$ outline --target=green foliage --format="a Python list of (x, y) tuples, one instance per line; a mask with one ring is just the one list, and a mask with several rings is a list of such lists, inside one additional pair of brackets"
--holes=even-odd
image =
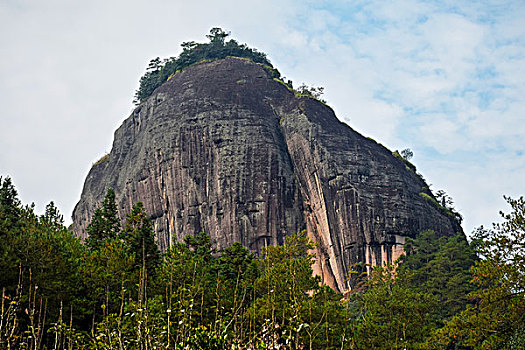
[(207, 320), (215, 319), (220, 309), (217, 307), (217, 303), (214, 299), (217, 288), (217, 275), (214, 271), (215, 258), (213, 258), (209, 236), (200, 234), (195, 237), (187, 236), (184, 243), (174, 242), (161, 265), (159, 272), (159, 284), (164, 287), (166, 295), (166, 304), (170, 312), (169, 316), (173, 326), (170, 331), (184, 338), (192, 327), (196, 327), (200, 324), (205, 324)]
[[(287, 88), (291, 92), (293, 92), (296, 97), (306, 97), (314, 99), (324, 104), (326, 104), (325, 100), (321, 98), (324, 92), (324, 87), (309, 87), (303, 83), (299, 88), (295, 89), (293, 87), (293, 83), (291, 80), (287, 80), (287, 82), (280, 78), (280, 75), (275, 69), (271, 68), (266, 70), (269, 72), (273, 79), (275, 81), (281, 84)], [(276, 74), (273, 74), (272, 70), (277, 72)]]
[[(209, 39), (210, 43), (217, 43), (223, 45), (225, 41), (225, 38), (229, 36), (230, 34), (225, 32), (222, 28), (215, 27), (210, 30), (210, 34), (205, 36)], [(189, 44), (193, 46), (193, 42)]]
[(268, 246), (263, 253), (263, 259), (260, 260), (261, 268), (263, 275), (257, 280), (256, 285), (259, 290), (264, 290), (264, 294), (272, 298), (259, 301), (266, 304), (260, 308), (280, 309), (282, 313), (300, 304), (308, 295), (309, 291), (317, 289), (319, 281), (318, 277), (313, 277), (311, 267), (315, 256), (308, 254), (308, 250), (313, 248), (312, 244), (308, 239), (304, 230), (303, 232), (286, 237), (286, 242), (281, 246)]
[(263, 339), (273, 346), (277, 344), (287, 344), (292, 348), (298, 348), (318, 336), (319, 327), (312, 327), (321, 323), (323, 317), (322, 313), (312, 314), (311, 295), (317, 295), (320, 289), (319, 284), (320, 280), (318, 276), (313, 276), (311, 266), (315, 257), (307, 252), (314, 247), (306, 235), (305, 231), (286, 237), (285, 243), (281, 246), (269, 246), (263, 251), (263, 256), (259, 261), (261, 267), (262, 275), (256, 280), (255, 285), (258, 297), (252, 306), (250, 311), (259, 322), (266, 320), (261, 326), (265, 331)]
[[(265, 63), (255, 62), (260, 66), (268, 73), (271, 78), (275, 80), (275, 79), (279, 80), (292, 89), (293, 89), (292, 83), (289, 79), (287, 83), (286, 83), (282, 80), (281, 81), (281, 75), (280, 72), (270, 64)], [(285, 79), (286, 78), (282, 78), (282, 79)]]
[[(139, 88), (135, 93), (134, 103), (139, 104), (146, 100), (156, 89), (175, 75), (186, 68), (195, 64), (227, 58), (232, 58), (248, 60), (258, 64), (268, 73), (271, 78), (285, 86), (298, 97), (307, 97), (315, 99), (326, 105), (326, 101), (322, 99), (324, 87), (310, 87), (303, 84), (298, 88), (294, 90), (292, 81), (282, 77), (280, 73), (270, 62), (265, 54), (249, 47), (245, 44), (240, 44), (235, 40), (231, 39), (227, 42), (226, 39), (230, 34), (219, 28), (212, 28), (207, 36), (209, 43), (185, 42), (181, 44), (183, 51), (178, 57), (173, 57), (162, 60), (158, 57), (151, 60), (148, 65), (146, 72), (140, 79)], [(107, 158), (103, 158), (94, 164), (99, 164)], [(236, 82), (244, 85), (244, 80), (240, 80)]]
[(525, 325), (521, 324), (523, 325), (516, 327), (515, 331), (514, 332), (506, 342), (504, 347), (503, 350), (525, 349)]
[(451, 236), (439, 236), (433, 231), (429, 230), (419, 234), (413, 239), (408, 238), (405, 245), (405, 250), (407, 254), (404, 258), (400, 269), (410, 271), (412, 275), (412, 282), (419, 288), (439, 299), (440, 307), (435, 310), (435, 316), (438, 321), (448, 318), (464, 309), (468, 301), (467, 295), (473, 290), (469, 283), (471, 279), (470, 268), (474, 265), (477, 258), (474, 250), (470, 247), (463, 234), (459, 233)]
[(49, 227), (56, 230), (61, 230), (64, 226), (64, 221), (63, 216), (55, 205), (52, 200), (46, 207), (45, 212), (39, 219), (41, 224)]
[(524, 343), (525, 301), (525, 199), (507, 199), (513, 211), (503, 215), (504, 222), (489, 230), (479, 228), (470, 247), (461, 234), (442, 237), (429, 230), (407, 241), (405, 247), (407, 254), (399, 265), (376, 266), (346, 298), (325, 286), (320, 286), (318, 277), (312, 275), (312, 244), (304, 232), (288, 236), (283, 246), (268, 247), (258, 259), (238, 242), (220, 252), (214, 252), (209, 236), (203, 233), (185, 237), (182, 242), (175, 242), (161, 258), (155, 248), (151, 223), (140, 202), (128, 214), (124, 230), (119, 234), (113, 192), (109, 191), (99, 210), (99, 216), (90, 227), (100, 229), (97, 244), (88, 249), (63, 226), (63, 217), (51, 201), (42, 216), (35, 215), (33, 206), (22, 206), (11, 179), (0, 179), (0, 262), (1, 270), (0, 349), (371, 349), (522, 349)]
[(217, 281), (219, 284), (216, 293), (217, 300), (220, 300), (220, 306), (227, 310), (231, 310), (231, 312), (226, 312), (227, 316), (232, 318), (235, 323), (234, 326), (242, 326), (242, 321), (239, 316), (249, 307), (254, 289), (254, 284), (259, 275), (259, 271), (257, 265), (254, 255), (239, 243), (235, 242), (232, 246), (227, 248), (222, 252), (215, 265), (214, 270), (217, 274)]
[[(405, 165), (406, 169), (411, 171), (416, 172), (417, 170), (416, 166), (409, 161), (410, 158), (399, 153), (400, 152), (396, 150), (391, 154), (393, 155), (397, 158), (401, 160)], [(404, 152), (405, 150), (401, 151)]]
[[(16, 191), (9, 178), (4, 180), (0, 179), (0, 220), (2, 227), (0, 238), (0, 286), (2, 293), (0, 320), (0, 348), (39, 348), (50, 341), (44, 329), (46, 320), (56, 320), (61, 316), (63, 304), (74, 305), (81, 303), (83, 292), (78, 272), (79, 258), (84, 253), (84, 246), (63, 225), (62, 216), (52, 202), (46, 208), (45, 214), (39, 217), (34, 212), (33, 206), (22, 207)], [(80, 306), (74, 319), (79, 320), (85, 316)]]
[(22, 224), (23, 209), (16, 190), (9, 177), (3, 179), (0, 176), (0, 270), (3, 274), (2, 279), (7, 287), (16, 284), (18, 268), (17, 267), (18, 262), (14, 251), (15, 247), (14, 242), (20, 233)]
[(0, 178), (0, 237), (8, 235), (8, 231), (16, 229), (19, 225), (19, 221), (22, 214), (22, 208), (20, 200), (18, 198), (18, 194), (12, 183), (12, 180), (8, 177), (4, 179)]
[(138, 89), (135, 94), (135, 103), (139, 104), (147, 99), (152, 94), (154, 90), (165, 82), (174, 74), (192, 65), (203, 61), (216, 60), (231, 57), (236, 57), (247, 58), (256, 63), (260, 63), (272, 70), (275, 77), (280, 78), (280, 74), (271, 64), (265, 54), (249, 47), (245, 44), (240, 44), (235, 40), (231, 39), (228, 41), (224, 40), (230, 35), (219, 28), (212, 28), (207, 36), (209, 43), (185, 42), (181, 44), (183, 51), (178, 57), (173, 57), (162, 60), (158, 57), (150, 61), (145, 75), (141, 77)]
[(352, 319), (353, 326), (352, 333), (352, 341), (355, 349), (418, 349), (422, 347), (426, 338), (435, 325), (434, 321), (431, 315), (431, 311), (438, 307), (437, 299), (430, 294), (414, 286), (412, 282), (413, 276), (409, 270), (396, 270), (396, 265), (387, 265), (383, 267), (375, 267), (372, 271), (370, 278), (365, 282), (365, 292), (352, 294), (350, 301), (355, 309)]
[[(441, 203), (437, 201), (435, 197), (425, 192), (420, 192), (419, 195), (430, 203), (435, 206), (446, 214), (453, 218), (460, 225), (463, 219), (462, 215), (456, 211), (454, 207), (451, 205), (446, 205), (448, 204), (452, 204), (451, 202), (447, 202), (443, 201)], [(439, 195), (441, 191), (438, 191), (438, 195)], [(428, 191), (428, 188), (425, 189)]]
[(134, 274), (135, 256), (129, 253), (127, 248), (121, 240), (113, 239), (107, 239), (95, 250), (86, 251), (82, 258), (82, 264), (80, 268), (80, 272), (83, 277), (83, 281), (92, 298), (93, 304), (104, 309), (104, 314), (115, 311), (119, 306), (122, 301), (122, 291), (133, 289), (137, 278), (136, 271)]
[(473, 278), (472, 282), (476, 289), (468, 295), (474, 301), (471, 305), (448, 321), (443, 328), (436, 332), (433, 341), (443, 348), (449, 347), (453, 344), (458, 344), (476, 349), (500, 349), (513, 342), (523, 342), (523, 337), (521, 332), (525, 323), (525, 201), (522, 197), (518, 199), (505, 198), (512, 208), (511, 214), (501, 214), (505, 222), (496, 225), (490, 230), (479, 228), (475, 234), (473, 242), (481, 259), (472, 269)]
[(413, 157), (413, 151), (411, 149), (407, 148), (405, 149), (403, 149), (400, 153), (401, 156), (408, 161)]
[(232, 348), (228, 343), (226, 338), (224, 334), (217, 334), (213, 329), (209, 329), (205, 326), (201, 325), (193, 329), (189, 333), (184, 342), (178, 343), (175, 349), (180, 350), (186, 349), (199, 350), (227, 350)]
[(438, 202), (437, 202), (435, 198), (427, 193), (423, 192), (419, 192), (420, 196), (433, 204), (437, 206), (440, 206)]
[(238, 279), (249, 279), (251, 280), (257, 277), (257, 268), (253, 254), (248, 251), (242, 244), (235, 242), (232, 246), (225, 249), (222, 253), (218, 261), (218, 271), (220, 275), (231, 281), (235, 281)]
[(279, 78), (275, 78), (274, 76), (273, 80), (281, 84), (286, 87), (289, 91), (295, 93), (293, 94), (297, 94), (297, 93), (293, 88), (292, 82), (289, 79), (288, 83), (286, 83), (282, 80)]
[(108, 154), (106, 154), (103, 156), (98, 160), (94, 163), (93, 163), (92, 167), (94, 167), (105, 162), (109, 160), (110, 155)]
[(160, 253), (157, 245), (155, 241), (155, 233), (151, 221), (146, 214), (142, 202), (138, 202), (127, 216), (126, 224), (121, 236), (130, 253), (135, 256), (135, 263), (137, 270), (144, 266), (151, 275), (155, 274), (156, 269), (160, 263)]
[(107, 192), (103, 201), (102, 206), (97, 208), (87, 228), (88, 237), (86, 241), (87, 246), (92, 250), (99, 249), (104, 242), (104, 241), (117, 238), (120, 232), (121, 227), (117, 207), (115, 201), (115, 193), (112, 188), (108, 188)]
[(355, 349), (416, 349), (425, 348), (430, 335), (448, 319), (468, 305), (467, 294), (473, 290), (469, 283), (471, 276), (468, 270), (474, 265), (476, 255), (462, 234), (453, 235), (448, 237), (438, 235), (431, 230), (419, 234), (413, 239), (407, 239), (405, 246), (407, 255), (402, 257), (400, 265), (389, 265), (374, 268), (369, 277), (355, 287), (349, 298), (352, 341)]
[(323, 103), (324, 104), (326, 104), (326, 100), (322, 99), (322, 95), (324, 94), (324, 87), (313, 87), (315, 86), (310, 87), (303, 83), (302, 85), (297, 88), (296, 92), (296, 96), (304, 96), (313, 98)]

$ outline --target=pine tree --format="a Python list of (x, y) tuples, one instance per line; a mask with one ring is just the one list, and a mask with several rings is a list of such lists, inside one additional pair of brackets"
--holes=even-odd
[(57, 231), (64, 228), (64, 221), (63, 216), (55, 205), (52, 200), (46, 207), (45, 213), (38, 218), (41, 224), (57, 230)]
[(86, 242), (88, 247), (92, 250), (100, 248), (101, 243), (107, 240), (117, 238), (121, 230), (120, 221), (117, 208), (115, 201), (115, 193), (113, 189), (109, 187), (101, 207), (97, 208), (90, 223), (87, 228), (87, 232), (89, 236)]
[(396, 265), (389, 264), (383, 267), (374, 267), (371, 274), (365, 284), (366, 291), (362, 293), (354, 293), (350, 298), (355, 314), (353, 318), (353, 349), (421, 349), (426, 338), (435, 325), (431, 312), (438, 307), (436, 298), (430, 294), (412, 284), (412, 272), (408, 270), (397, 269)]
[(514, 199), (506, 197), (507, 201), (512, 208), (511, 214), (500, 213), (504, 221), (499, 224), (494, 224), (493, 229), (486, 229), (481, 227), (475, 232), (473, 242), (478, 254), (481, 258), (472, 269), (472, 282), (476, 288), (468, 297), (474, 302), (446, 323), (444, 327), (436, 332), (434, 336), (434, 342), (444, 348), (449, 348), (457, 344), (470, 348), (485, 349), (522, 348), (512, 345), (523, 341), (523, 326), (525, 322), (525, 198)]
[(0, 177), (0, 236), (7, 235), (7, 232), (14, 229), (15, 226), (17, 226), (22, 212), (21, 202), (18, 198), (18, 194), (9, 176), (2, 180), (2, 177)]
[(23, 209), (16, 190), (9, 176), (4, 179), (0, 178), (0, 287), (12, 287), (10, 291), (14, 291), (18, 275), (18, 258), (16, 254), (16, 236), (20, 235), (22, 220)]
[(132, 209), (131, 213), (128, 214), (126, 224), (122, 234), (122, 237), (126, 245), (131, 253), (135, 254), (135, 265), (140, 268), (144, 263), (149, 275), (153, 275), (160, 262), (160, 253), (157, 245), (155, 241), (155, 233), (153, 229), (151, 220), (148, 218), (143, 206), (142, 202), (138, 202)]
[(444, 236), (440, 237), (433, 230), (421, 232), (415, 239), (408, 239), (405, 248), (407, 255), (403, 259), (403, 263), (399, 268), (409, 270), (413, 273), (413, 285), (425, 292), (429, 293), (438, 298), (441, 306), (435, 313), (437, 318), (441, 320), (449, 317), (464, 309), (467, 304), (467, 294), (473, 290), (469, 282), (472, 278), (469, 270), (475, 264), (476, 258), (474, 250), (470, 247), (463, 234), (459, 233), (448, 237)]

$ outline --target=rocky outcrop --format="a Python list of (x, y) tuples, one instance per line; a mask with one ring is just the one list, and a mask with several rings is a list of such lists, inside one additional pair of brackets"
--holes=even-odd
[(432, 229), (443, 234), (462, 231), (453, 217), (429, 199), (431, 194), (422, 178), (384, 147), (362, 136), (337, 119), (329, 107), (309, 97), (297, 96), (284, 85), (271, 77), (263, 67), (243, 59), (228, 59), (194, 65), (176, 74), (135, 110), (115, 133), (113, 148), (107, 158), (92, 167), (86, 180), (81, 198), (73, 213), (74, 231), (85, 238), (86, 228), (97, 205), (101, 202), (108, 187), (112, 187), (115, 191), (120, 214), (123, 219), (137, 201), (142, 201), (153, 221), (160, 249), (166, 250), (175, 239), (180, 240), (186, 235), (201, 232), (209, 233), (216, 249), (221, 250), (236, 241), (257, 252), (266, 245), (282, 243), (286, 234), (306, 229), (310, 237), (317, 242), (315, 272), (321, 275), (325, 283), (342, 291), (350, 288), (345, 279), (352, 264), (363, 261), (377, 266), (400, 255), (405, 238), (427, 229)]

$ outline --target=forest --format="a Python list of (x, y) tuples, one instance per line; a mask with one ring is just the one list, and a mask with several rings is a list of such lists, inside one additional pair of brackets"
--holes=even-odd
[[(10, 177), (0, 177), (0, 349), (119, 349), (255, 349), (259, 350), (280, 349), (525, 349), (525, 198), (505, 198), (511, 210), (501, 213), (502, 221), (490, 228), (480, 227), (467, 237), (461, 232), (444, 236), (431, 231), (421, 232), (404, 244), (405, 255), (393, 263), (382, 266), (355, 265), (347, 276), (353, 288), (343, 294), (322, 284), (312, 270), (315, 256), (311, 254), (314, 245), (305, 232), (289, 232), (283, 245), (266, 247), (258, 256), (238, 243), (216, 252), (209, 235), (200, 233), (172, 242), (169, 250), (162, 252), (156, 246), (154, 229), (142, 203), (138, 203), (120, 220), (113, 189), (109, 188), (87, 228), (88, 239), (82, 240), (65, 225), (63, 217), (53, 202), (48, 204), (43, 215), (35, 214), (35, 205), (22, 203)], [(294, 91), (290, 80), (285, 81), (263, 53), (232, 40), (226, 41), (228, 34), (219, 28), (212, 28), (207, 43), (185, 42), (180, 56), (162, 60), (158, 58), (151, 61), (135, 95), (135, 102), (139, 105), (174, 74), (195, 63), (232, 56), (245, 58), (262, 65), (278, 80), (296, 93), (319, 99), (323, 89), (303, 86)], [(447, 205), (445, 194), (441, 193), (442, 203), (425, 195), (460, 223), (462, 217)], [(393, 155), (403, 160), (408, 170), (416, 171), (405, 153), (396, 151)]]
[(0, 288), (2, 292), (0, 323), (0, 349), (524, 349), (525, 342), (525, 199), (506, 198), (511, 210), (502, 216), (503, 222), (490, 229), (479, 227), (467, 243), (462, 233), (441, 238), (431, 231), (423, 232), (405, 244), (405, 255), (395, 264), (371, 268), (368, 275), (357, 265), (349, 276), (356, 286), (349, 292), (342, 294), (320, 284), (311, 267), (315, 257), (308, 253), (313, 245), (304, 232), (290, 233), (282, 246), (268, 246), (260, 256), (255, 256), (237, 242), (221, 252), (214, 251), (209, 236), (204, 233), (185, 237), (183, 242), (174, 242), (168, 251), (161, 253), (155, 244), (155, 233), (142, 204), (137, 202), (121, 227), (113, 190), (109, 189), (88, 227), (89, 237), (84, 243), (64, 226), (63, 217), (51, 201), (43, 215), (35, 214), (34, 206), (21, 203), (11, 178), (0, 178)]

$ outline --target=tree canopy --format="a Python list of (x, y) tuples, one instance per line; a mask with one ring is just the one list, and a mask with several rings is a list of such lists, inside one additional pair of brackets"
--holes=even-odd
[(501, 213), (504, 222), (493, 225), (493, 229), (478, 228), (474, 236), (473, 245), (477, 251), (480, 259), (472, 269), (472, 283), (475, 288), (468, 296), (473, 302), (465, 309), (446, 322), (444, 327), (435, 333), (434, 342), (445, 348), (450, 348), (451, 344), (456, 344), (467, 348), (482, 349), (522, 349), (525, 344), (525, 198), (514, 199), (505, 197), (512, 209), (509, 214)]
[(101, 206), (96, 209), (92, 219), (87, 228), (88, 238), (86, 242), (90, 249), (97, 249), (104, 241), (117, 238), (121, 230), (120, 221), (117, 208), (115, 201), (115, 193), (112, 188), (108, 188), (106, 195)]
[(361, 283), (345, 296), (319, 284), (319, 278), (312, 275), (313, 244), (304, 232), (288, 235), (283, 246), (268, 246), (258, 257), (237, 242), (221, 252), (214, 251), (210, 236), (204, 233), (186, 236), (182, 241), (174, 241), (167, 252), (160, 254), (155, 245), (152, 224), (142, 204), (137, 203), (126, 217), (123, 231), (118, 220), (113, 191), (109, 190), (90, 226), (96, 239), (86, 246), (64, 226), (62, 216), (54, 204), (50, 203), (42, 215), (35, 214), (33, 205), (22, 205), (11, 179), (0, 179), (0, 349), (261, 349), (469, 349), (524, 349), (525, 342), (525, 199), (507, 199), (512, 211), (502, 215), (504, 221), (490, 229), (478, 228), (470, 245), (462, 234), (441, 236), (432, 231), (423, 232), (405, 243), (406, 256), (396, 263), (375, 267), (360, 276)]
[(147, 99), (153, 92), (158, 87), (168, 80), (171, 75), (193, 64), (206, 60), (214, 60), (226, 58), (230, 56), (247, 58), (256, 63), (262, 64), (271, 68), (275, 75), (274, 78), (280, 78), (280, 74), (272, 65), (265, 54), (247, 46), (246, 44), (239, 44), (235, 39), (225, 40), (230, 34), (219, 28), (212, 28), (207, 36), (209, 42), (205, 43), (197, 43), (193, 41), (181, 43), (183, 51), (178, 57), (172, 57), (162, 60), (158, 57), (150, 61), (146, 72), (140, 79), (139, 87), (135, 94), (135, 103), (139, 104)]

